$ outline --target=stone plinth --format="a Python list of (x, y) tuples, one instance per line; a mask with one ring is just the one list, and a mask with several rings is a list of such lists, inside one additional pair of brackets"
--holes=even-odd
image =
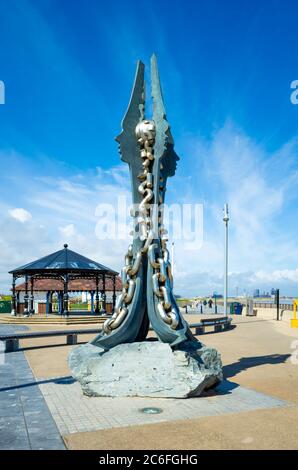
[(185, 398), (193, 396), (199, 396), (203, 391), (216, 385), (222, 380), (222, 365), (220, 355), (215, 349), (207, 347), (196, 341), (189, 341), (180, 345), (178, 349), (172, 350), (168, 344), (156, 341), (141, 342), (122, 344), (106, 351), (90, 344), (79, 346), (71, 351), (68, 362), (74, 378), (80, 382), (84, 394), (90, 396), (133, 396), (146, 397)]

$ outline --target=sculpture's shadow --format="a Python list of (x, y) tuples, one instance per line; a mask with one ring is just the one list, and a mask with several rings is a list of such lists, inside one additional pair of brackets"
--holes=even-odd
[(255, 367), (267, 364), (275, 365), (276, 364), (285, 363), (287, 359), (292, 355), (289, 354), (270, 354), (272, 355), (258, 356), (252, 356), (239, 358), (237, 362), (224, 366), (223, 369), (224, 377), (227, 378), (233, 377), (240, 373), (249, 369)]
[(209, 397), (214, 396), (231, 394), (234, 390), (240, 386), (240, 385), (227, 379), (234, 377), (241, 372), (248, 370), (249, 368), (256, 367), (262, 365), (269, 364), (273, 365), (278, 364), (285, 363), (287, 359), (292, 355), (288, 354), (273, 354), (271, 355), (260, 356), (246, 357), (242, 357), (236, 362), (223, 366), (223, 371), (224, 379), (218, 386), (213, 389), (206, 390), (202, 393), (201, 397)]

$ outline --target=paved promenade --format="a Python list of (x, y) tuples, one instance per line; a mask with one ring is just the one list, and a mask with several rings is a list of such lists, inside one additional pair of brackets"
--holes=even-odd
[[(298, 449), (298, 365), (293, 355), (298, 336), (296, 331), (289, 328), (289, 318), (284, 317), (282, 322), (274, 321), (274, 313), (266, 312), (266, 316), (257, 318), (235, 317), (233, 329), (217, 334), (209, 333), (198, 338), (209, 346), (214, 346), (221, 352), (224, 366), (225, 381), (217, 391), (202, 397), (183, 400), (138, 398), (91, 398), (83, 396), (79, 385), (71, 378), (67, 363), (67, 357), (72, 346), (67, 346), (61, 338), (48, 338), (20, 341), (25, 349), (16, 353), (0, 354), (0, 449), (64, 449), (64, 442), (68, 449), (283, 449)], [(147, 415), (140, 411), (145, 407), (158, 407), (162, 409), (161, 414)], [(23, 327), (1, 325), (0, 333), (8, 333)], [(29, 329), (36, 330), (54, 329), (50, 326), (32, 325)], [(186, 315), (188, 322), (198, 322), (198, 315)]]
[[(8, 450), (53, 449), (65, 449), (62, 439), (41, 392), (38, 386), (26, 359), (22, 351), (6, 354), (0, 353), (0, 449)], [(18, 327), (4, 326), (0, 325), (0, 334), (7, 334), (26, 329), (26, 327)]]
[[(291, 403), (240, 386), (229, 381), (225, 381), (214, 391), (202, 397), (183, 399), (149, 398), (133, 397), (83, 397), (80, 385), (71, 378), (66, 378), (54, 381), (44, 381), (40, 386), (50, 410), (62, 435), (123, 427), (191, 419), (212, 416), (218, 416), (257, 410), (280, 408), (291, 406)], [(151, 407), (156, 407), (163, 411), (159, 414), (146, 414), (140, 410)]]

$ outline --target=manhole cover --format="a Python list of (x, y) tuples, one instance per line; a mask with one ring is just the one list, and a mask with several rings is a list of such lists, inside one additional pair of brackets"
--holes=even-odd
[(154, 407), (148, 407), (140, 409), (141, 412), (147, 414), (159, 414), (163, 412), (164, 411), (160, 408)]

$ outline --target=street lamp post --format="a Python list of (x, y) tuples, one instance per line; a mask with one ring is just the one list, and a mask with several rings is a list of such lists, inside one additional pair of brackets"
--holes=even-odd
[(225, 225), (225, 237), (224, 258), (224, 315), (226, 316), (228, 315), (227, 308), (228, 283), (228, 225), (229, 219), (228, 204), (226, 203), (223, 210), (224, 213), (223, 217), (223, 221)]

